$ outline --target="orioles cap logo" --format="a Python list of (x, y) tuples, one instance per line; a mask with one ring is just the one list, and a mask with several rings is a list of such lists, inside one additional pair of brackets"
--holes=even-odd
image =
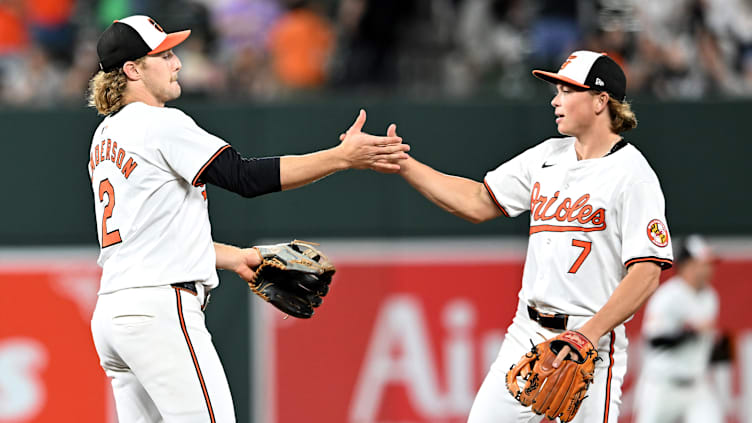
[(664, 223), (658, 219), (652, 219), (648, 225), (647, 229), (647, 233), (649, 238), (653, 244), (659, 247), (667, 247), (669, 240), (669, 236), (668, 232)]
[(152, 24), (157, 30), (163, 33), (165, 32), (159, 24), (151, 18), (148, 18), (148, 22)]
[(567, 59), (561, 66), (559, 70), (561, 71), (562, 70), (578, 56), (574, 55), (570, 55)]

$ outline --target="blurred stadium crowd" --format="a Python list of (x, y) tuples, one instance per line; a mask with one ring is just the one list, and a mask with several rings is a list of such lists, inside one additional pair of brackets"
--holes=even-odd
[(629, 75), (629, 97), (652, 96), (664, 99), (693, 99), (703, 97), (752, 97), (752, 0), (295, 0), (0, 0), (0, 104), (44, 106), (63, 103), (83, 103), (87, 80), (97, 69), (95, 46), (97, 35), (114, 19), (132, 14), (146, 14), (155, 18), (168, 32), (189, 28), (194, 32), (177, 52), (183, 63), (180, 79), (186, 97), (267, 100), (330, 92), (409, 95), (418, 97), (487, 95), (519, 99), (549, 88), (530, 77), (531, 67), (557, 69), (567, 52), (581, 48), (607, 52), (624, 66)]

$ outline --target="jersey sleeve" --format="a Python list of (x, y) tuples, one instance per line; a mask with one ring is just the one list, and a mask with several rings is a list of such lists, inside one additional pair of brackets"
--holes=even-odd
[(515, 217), (530, 209), (531, 179), (529, 166), (536, 155), (540, 146), (529, 149), (487, 173), (484, 179), (484, 184), (490, 195), (503, 214), (508, 217)]
[(622, 236), (622, 261), (626, 267), (638, 262), (654, 262), (664, 269), (672, 267), (673, 257), (671, 241), (665, 215), (665, 202), (663, 194), (657, 181), (646, 181), (632, 184), (626, 187), (623, 197), (620, 220)]
[(228, 143), (200, 128), (193, 119), (178, 109), (165, 109), (164, 117), (165, 121), (154, 125), (150, 135), (155, 146), (169, 166), (180, 176), (194, 186), (200, 185), (199, 178), (202, 172), (221, 152), (230, 147)]

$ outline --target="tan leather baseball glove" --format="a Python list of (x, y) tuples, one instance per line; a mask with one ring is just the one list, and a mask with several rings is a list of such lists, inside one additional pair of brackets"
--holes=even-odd
[[(588, 387), (593, 381), (595, 362), (600, 359), (592, 343), (581, 333), (574, 331), (568, 331), (532, 347), (531, 351), (525, 354), (519, 362), (511, 367), (506, 376), (506, 385), (512, 396), (525, 406), (532, 406), (532, 410), (537, 414), (545, 414), (546, 418), (553, 420), (558, 417), (561, 422), (568, 422), (573, 419), (586, 395)], [(564, 346), (569, 346), (572, 352), (557, 368), (553, 368), (553, 362)], [(524, 382), (524, 388), (519, 388), (518, 377)], [(577, 355), (576, 359), (571, 358), (572, 354)]]

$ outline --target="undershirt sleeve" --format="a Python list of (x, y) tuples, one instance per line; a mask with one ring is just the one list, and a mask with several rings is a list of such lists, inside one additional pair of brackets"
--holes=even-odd
[(281, 190), (279, 157), (257, 158), (243, 158), (235, 149), (230, 146), (219, 153), (204, 169), (198, 176), (198, 183), (209, 183), (248, 198), (279, 191)]

